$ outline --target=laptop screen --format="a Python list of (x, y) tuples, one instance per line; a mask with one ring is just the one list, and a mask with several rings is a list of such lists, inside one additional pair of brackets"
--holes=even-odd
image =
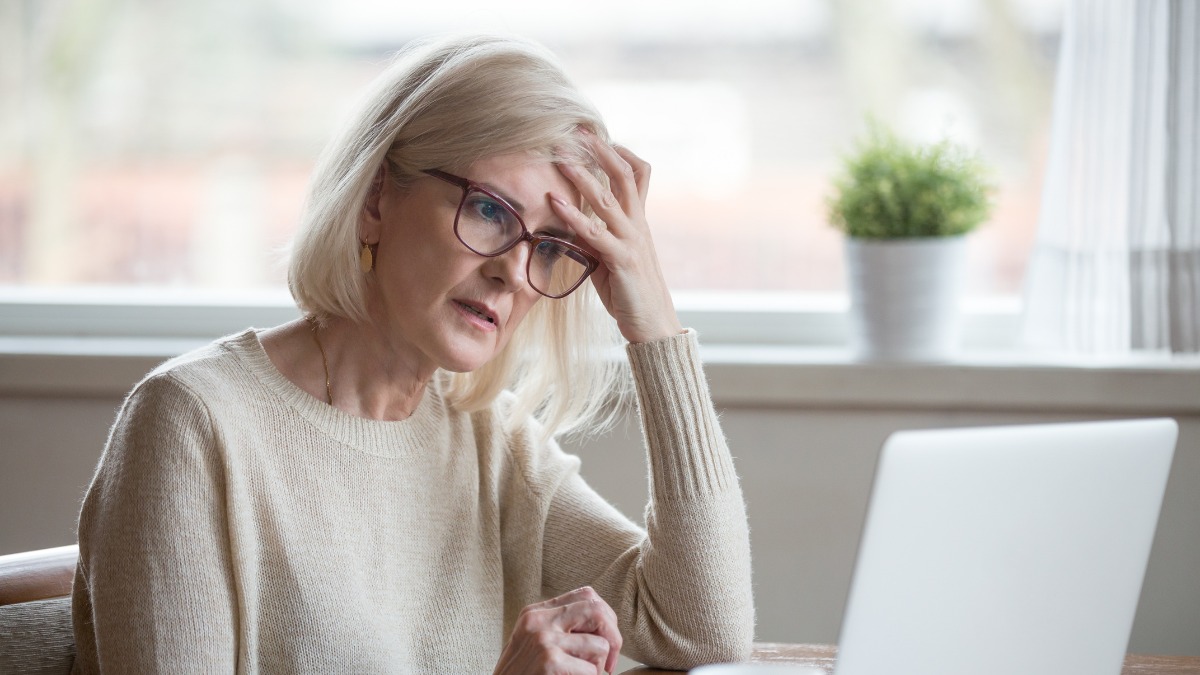
[(909, 673), (959, 675), (1063, 673), (1120, 674), (1173, 455), (1178, 427), (1172, 419), (1157, 419), (897, 432), (887, 440), (881, 452), (840, 637), (836, 675), (869, 675)]

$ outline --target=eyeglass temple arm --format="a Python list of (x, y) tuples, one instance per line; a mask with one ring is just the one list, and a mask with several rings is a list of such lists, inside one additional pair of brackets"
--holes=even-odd
[(421, 172), (464, 189), (469, 189), (471, 184), (469, 180), (435, 169), (426, 169)]

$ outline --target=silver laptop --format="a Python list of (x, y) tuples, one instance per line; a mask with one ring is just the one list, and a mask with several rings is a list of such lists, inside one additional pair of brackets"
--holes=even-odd
[(1055, 674), (1120, 675), (1174, 451), (1178, 427), (1172, 419), (1145, 420), (897, 432), (888, 439), (881, 453), (840, 636), (836, 675), (1022, 675)]

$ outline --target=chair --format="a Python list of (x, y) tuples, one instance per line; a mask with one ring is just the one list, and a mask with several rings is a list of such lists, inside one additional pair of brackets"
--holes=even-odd
[(75, 645), (73, 635), (70, 592), (78, 558), (78, 546), (72, 545), (61, 547), (0, 556), (0, 673), (7, 675), (70, 673), (75, 655)]

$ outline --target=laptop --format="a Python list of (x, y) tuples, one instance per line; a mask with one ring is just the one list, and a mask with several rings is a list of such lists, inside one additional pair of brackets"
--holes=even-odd
[(1055, 674), (1120, 675), (1179, 431), (1173, 419), (1141, 420), (897, 432), (888, 438), (881, 452), (840, 635), (836, 675), (1022, 675)]

